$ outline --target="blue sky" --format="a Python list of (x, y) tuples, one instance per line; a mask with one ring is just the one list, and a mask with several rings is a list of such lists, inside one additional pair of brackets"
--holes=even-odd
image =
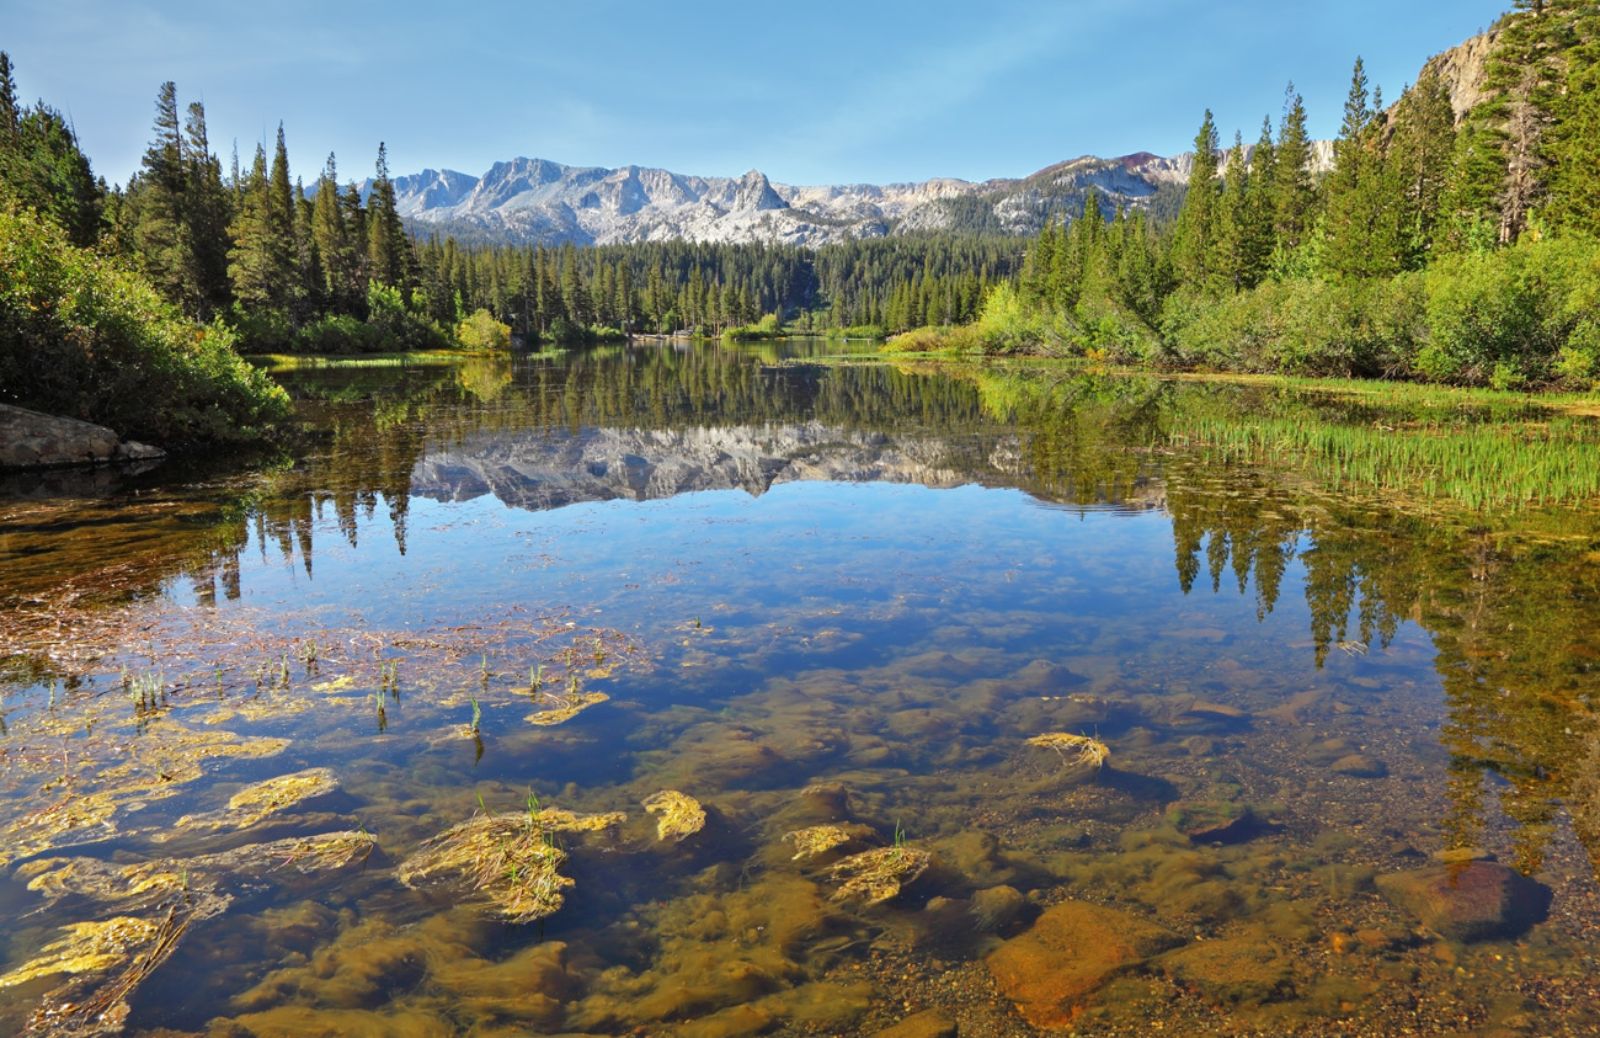
[(1357, 53), (1391, 97), (1413, 79), (1424, 58), (1488, 26), (1510, 0), (1286, 2), (1282, 0), (991, 0), (987, 3), (749, 2), (636, 3), (619, 0), (367, 4), (281, 0), (277, 3), (3, 0), (0, 47), (11, 53), (24, 99), (42, 97), (70, 114), (98, 172), (117, 182), (133, 171), (149, 137), (154, 94), (162, 80), (176, 80), (181, 101), (205, 101), (214, 145), (226, 156), (235, 139), (245, 157), (283, 121), (295, 170), (310, 180), (330, 150), (338, 152), (342, 176), (365, 176), (383, 139), (396, 174), (440, 166), (479, 174), (495, 160), (526, 154), (574, 164), (662, 166), (691, 174), (736, 174), (755, 166), (781, 182), (810, 183), (1018, 176), (1075, 155), (1186, 151), (1205, 108), (1212, 107), (1227, 139), (1237, 127), (1253, 140), (1263, 115), (1280, 113), (1285, 83), (1292, 79), (1308, 101), (1314, 133), (1332, 136)]

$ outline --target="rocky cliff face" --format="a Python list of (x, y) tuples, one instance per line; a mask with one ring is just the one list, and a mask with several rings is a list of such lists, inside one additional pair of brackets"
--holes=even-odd
[(1422, 75), (1437, 74), (1447, 86), (1458, 126), (1470, 110), (1489, 98), (1486, 84), (1488, 59), (1499, 39), (1499, 29), (1492, 29), (1430, 59), (1423, 66)]

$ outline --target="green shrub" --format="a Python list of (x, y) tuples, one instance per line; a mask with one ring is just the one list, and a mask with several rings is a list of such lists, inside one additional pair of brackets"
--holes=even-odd
[(384, 349), (380, 331), (367, 323), (349, 315), (330, 315), (311, 323), (300, 329), (296, 336), (291, 352), (322, 355), (342, 355), (379, 352)]
[(488, 310), (481, 308), (459, 323), (456, 329), (456, 338), (460, 345), (468, 349), (487, 350), (499, 350), (509, 348), (511, 327), (497, 320)]
[(1525, 274), (1526, 249), (1514, 248), (1497, 252), (1452, 256), (1427, 272), (1427, 345), (1418, 364), (1429, 377), (1450, 381), (1481, 383), (1488, 380), (1501, 362), (1521, 368), (1521, 361), (1546, 352), (1541, 327), (1541, 300), (1537, 287)]
[(104, 424), (124, 435), (172, 445), (188, 442), (214, 442), (255, 438), (290, 414), (289, 398), (271, 379), (242, 360), (234, 350), (234, 334), (223, 325), (201, 326), (185, 319), (142, 278), (90, 252), (72, 246), (58, 227), (33, 213), (0, 206), (0, 401)]
[(368, 325), (373, 328), (381, 344), (379, 348), (386, 352), (414, 352), (452, 348), (454, 344), (449, 335), (430, 318), (407, 307), (400, 289), (375, 283), (368, 286)]
[(1586, 318), (1578, 324), (1559, 351), (1554, 367), (1555, 373), (1563, 380), (1580, 388), (1587, 388), (1593, 385), (1596, 378), (1600, 376), (1600, 318)]

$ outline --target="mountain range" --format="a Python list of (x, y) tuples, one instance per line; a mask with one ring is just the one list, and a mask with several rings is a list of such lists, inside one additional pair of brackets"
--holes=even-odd
[(609, 244), (680, 239), (722, 242), (769, 242), (814, 246), (850, 239), (920, 231), (991, 231), (1022, 234), (1036, 232), (1055, 212), (1080, 212), (1085, 192), (1092, 187), (1113, 204), (1152, 206), (1167, 192), (1175, 198), (1188, 174), (1189, 160), (1142, 153), (1113, 159), (1085, 157), (1053, 165), (1028, 177), (975, 182), (943, 177), (915, 183), (800, 186), (776, 183), (756, 169), (737, 177), (707, 177), (631, 165), (615, 169), (572, 166), (544, 159), (520, 158), (496, 163), (480, 176), (433, 168), (394, 179), (401, 216), (422, 233), (434, 230), (466, 240), (551, 244)]
[[(1176, 213), (1192, 163), (1192, 154), (1164, 157), (1144, 152), (1113, 158), (1086, 156), (1051, 165), (1028, 176), (981, 181), (936, 178), (914, 183), (798, 186), (774, 182), (757, 169), (738, 177), (706, 177), (632, 165), (614, 169), (568, 165), (535, 157), (498, 162), (479, 177), (451, 170), (426, 169), (394, 180), (400, 214), (415, 231), (445, 233), (460, 240), (504, 243), (601, 245), (677, 239), (726, 243), (763, 242), (815, 246), (852, 239), (931, 231), (1033, 234), (1057, 214), (1078, 215), (1090, 188), (1107, 204), (1146, 209), (1165, 217)], [(1486, 58), (1496, 36), (1491, 30), (1429, 60), (1425, 69), (1439, 73), (1447, 83), (1458, 119), (1483, 97)], [(1318, 171), (1332, 168), (1332, 141), (1316, 141), (1314, 165)]]

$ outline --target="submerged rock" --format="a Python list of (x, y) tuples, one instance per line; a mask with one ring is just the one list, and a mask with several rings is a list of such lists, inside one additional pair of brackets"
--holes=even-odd
[(976, 928), (984, 932), (998, 932), (1006, 929), (1016, 922), (1027, 907), (1027, 900), (1021, 892), (1009, 885), (1000, 885), (976, 891), (970, 899), (970, 911)]
[(878, 1031), (875, 1038), (956, 1038), (958, 1033), (955, 1021), (939, 1010), (928, 1010), (908, 1017), (891, 1027)]
[(1219, 940), (1198, 941), (1164, 956), (1159, 961), (1161, 968), (1176, 982), (1215, 1003), (1230, 1005), (1257, 1005), (1292, 996), (1292, 967), (1288, 958), (1270, 945), (1257, 940), (1232, 938)]
[(1132, 913), (1080, 901), (1066, 901), (1045, 911), (1026, 932), (1004, 943), (985, 960), (1000, 991), (1015, 1004), (1025, 1020), (1037, 1028), (1070, 1028), (1095, 991), (1115, 974), (1179, 943), (1174, 934)]
[(1383, 762), (1366, 754), (1352, 753), (1339, 758), (1330, 765), (1330, 769), (1335, 773), (1358, 778), (1381, 778), (1387, 776), (1388, 768)]
[(1167, 818), (1178, 831), (1195, 843), (1234, 843), (1249, 840), (1264, 824), (1250, 807), (1233, 802), (1213, 800), (1188, 800), (1175, 803), (1168, 808)]
[(1547, 887), (1501, 864), (1485, 861), (1470, 862), (1438, 864), (1379, 877), (1376, 882), (1379, 890), (1395, 905), (1416, 916), (1422, 924), (1447, 938), (1463, 942), (1516, 936), (1546, 917), (1552, 894)]

